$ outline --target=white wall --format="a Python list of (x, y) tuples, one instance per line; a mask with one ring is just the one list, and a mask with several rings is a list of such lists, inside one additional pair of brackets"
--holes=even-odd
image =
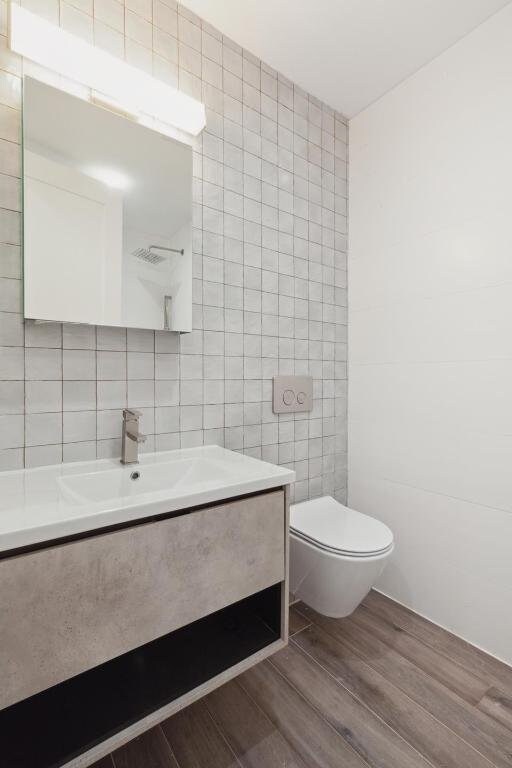
[(397, 550), (379, 585), (384, 592), (508, 662), (512, 662), (512, 49), (512, 10), (509, 6), (350, 122), (350, 147), (349, 488), (349, 504), (388, 523), (396, 534)]

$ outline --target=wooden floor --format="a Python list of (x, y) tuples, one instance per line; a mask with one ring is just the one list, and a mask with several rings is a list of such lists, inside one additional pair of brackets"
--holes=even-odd
[(469, 768), (512, 767), (512, 667), (508, 667), (374, 591), (350, 618), (340, 620), (326, 619), (299, 603), (291, 609), (289, 647), (96, 764), (95, 768), (299, 768), (318, 766), (325, 768), (427, 768)]

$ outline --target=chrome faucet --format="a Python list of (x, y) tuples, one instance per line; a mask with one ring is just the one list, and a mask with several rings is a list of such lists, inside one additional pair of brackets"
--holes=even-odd
[(132, 409), (123, 409), (123, 416), (122, 439), (122, 450), (121, 463), (126, 464), (138, 463), (138, 444), (146, 442), (146, 436), (139, 433), (139, 424), (140, 412)]

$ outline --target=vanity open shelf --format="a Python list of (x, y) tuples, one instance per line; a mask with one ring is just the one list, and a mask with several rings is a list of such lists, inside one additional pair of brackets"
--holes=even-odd
[[(2, 744), (2, 758), (9, 768), (56, 768), (67, 764), (125, 730), (137, 724), (139, 732), (172, 713), (176, 708), (173, 704), (194, 691), (187, 704), (201, 694), (203, 685), (211, 688), (228, 678), (222, 674), (231, 669), (232, 674), (246, 667), (248, 660), (254, 661), (272, 650), (281, 639), (281, 585), (277, 584), (86, 672), (0, 711), (0, 729)], [(30, 733), (27, 739), (27, 723)]]

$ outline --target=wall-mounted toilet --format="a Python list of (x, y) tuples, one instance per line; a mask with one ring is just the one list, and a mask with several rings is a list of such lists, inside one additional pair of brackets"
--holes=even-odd
[(323, 615), (338, 618), (350, 615), (364, 598), (379, 577), (394, 547), (393, 534), (385, 524), (373, 518), (344, 506), (329, 495), (292, 505), (290, 509), (290, 590), (293, 596)]

